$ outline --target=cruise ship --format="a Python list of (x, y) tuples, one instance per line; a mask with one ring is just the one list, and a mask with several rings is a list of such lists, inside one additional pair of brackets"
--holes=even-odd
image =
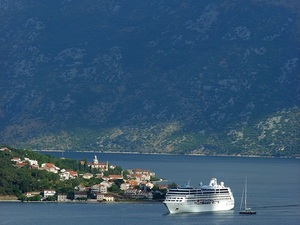
[(183, 187), (175, 188), (170, 189), (167, 193), (164, 201), (163, 202), (168, 209), (171, 214), (176, 213), (186, 213), (191, 212), (195, 213), (202, 212), (217, 211), (230, 210), (234, 208), (234, 199), (232, 191), (229, 187), (225, 187), (224, 182), (217, 183), (217, 178), (211, 178), (209, 185), (203, 185), (200, 183), (199, 187), (191, 187), (189, 183)]

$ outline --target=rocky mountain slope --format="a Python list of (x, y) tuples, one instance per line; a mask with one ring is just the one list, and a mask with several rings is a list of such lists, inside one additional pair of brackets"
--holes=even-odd
[(44, 149), (156, 152), (209, 154), (251, 154), (289, 156), (299, 154), (299, 27), (299, 2), (294, 0), (279, 1), (251, 0), (247, 1), (137, 0), (130, 1), (114, 0), (64, 0), (46, 1), (18, 0), (14, 1), (2, 0), (0, 4), (0, 87), (1, 91), (0, 106), (0, 143), (20, 147)]

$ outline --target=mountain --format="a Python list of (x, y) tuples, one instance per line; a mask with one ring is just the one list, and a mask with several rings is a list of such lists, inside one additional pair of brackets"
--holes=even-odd
[(48, 1), (18, 0), (14, 1), (2, 0), (0, 4), (0, 91), (0, 143), (22, 148), (145, 152), (150, 153), (226, 154), (289, 156), (299, 155), (299, 112), (299, 3), (295, 0), (280, 1), (254, 0), (245, 1), (139, 0), (126, 1), (120, 0), (58, 0)]

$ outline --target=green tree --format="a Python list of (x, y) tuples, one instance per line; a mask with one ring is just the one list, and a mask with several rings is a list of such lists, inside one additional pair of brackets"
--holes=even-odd
[(177, 184), (173, 182), (174, 183), (168, 184), (168, 188), (177, 188), (179, 186)]
[(55, 195), (53, 196), (49, 196), (44, 200), (49, 201), (56, 201), (57, 200), (57, 196)]
[(108, 191), (115, 193), (119, 193), (120, 192), (120, 188), (115, 184), (111, 184), (113, 185), (109, 188), (108, 187)]
[(67, 194), (67, 199), (74, 200), (74, 191), (69, 191)]

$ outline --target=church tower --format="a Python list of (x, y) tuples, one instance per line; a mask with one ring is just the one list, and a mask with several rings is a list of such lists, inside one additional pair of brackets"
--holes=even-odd
[(98, 160), (96, 154), (93, 160), (93, 164), (96, 165), (98, 164)]

